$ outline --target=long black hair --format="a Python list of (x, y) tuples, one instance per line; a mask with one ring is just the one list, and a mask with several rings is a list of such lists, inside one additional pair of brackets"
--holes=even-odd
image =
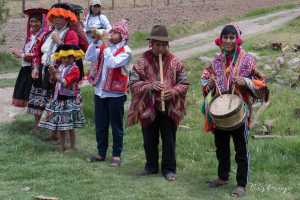
[(236, 35), (238, 38), (238, 35), (242, 34), (240, 33), (242, 32), (238, 33), (239, 29), (238, 31), (234, 25), (227, 25), (222, 29), (220, 37), (221, 38), (225, 35), (227, 35), (231, 33), (234, 35)]

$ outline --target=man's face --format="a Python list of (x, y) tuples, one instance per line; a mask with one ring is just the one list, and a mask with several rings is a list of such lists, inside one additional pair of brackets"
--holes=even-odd
[(235, 51), (236, 45), (237, 36), (235, 34), (231, 33), (228, 34), (222, 36), (222, 42), (224, 50), (228, 51), (229, 52), (233, 51), (234, 49)]
[(152, 51), (154, 55), (158, 55), (160, 54), (165, 55), (168, 51), (169, 47), (168, 42), (163, 41), (151, 40)]

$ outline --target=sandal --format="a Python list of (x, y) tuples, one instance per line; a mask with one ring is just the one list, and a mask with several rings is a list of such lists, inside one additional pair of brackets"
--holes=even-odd
[(168, 181), (176, 181), (176, 174), (172, 172), (167, 172), (169, 173), (164, 174), (165, 179)]
[(90, 162), (100, 162), (105, 161), (105, 158), (99, 155), (95, 155), (97, 156), (92, 156), (87, 160)]
[(232, 197), (236, 198), (240, 198), (244, 196), (245, 196), (246, 192), (246, 191), (245, 187), (239, 186), (237, 186), (233, 191), (231, 194)]
[(215, 188), (226, 185), (227, 183), (228, 185), (228, 181), (225, 181), (219, 178), (211, 181), (206, 182), (208, 183), (208, 187), (211, 188)]
[(121, 161), (120, 157), (113, 157), (111, 163), (111, 167), (119, 167), (121, 165)]

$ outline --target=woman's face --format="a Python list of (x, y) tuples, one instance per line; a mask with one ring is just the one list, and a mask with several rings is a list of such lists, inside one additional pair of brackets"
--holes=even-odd
[(165, 55), (168, 51), (168, 42), (160, 41), (153, 40), (149, 42), (151, 42), (152, 51), (154, 55), (158, 55), (160, 54)]
[(29, 23), (30, 29), (32, 33), (36, 33), (40, 30), (41, 26), (41, 21), (38, 20), (40, 19), (33, 17), (31, 19), (30, 17)]
[(93, 15), (99, 15), (101, 11), (101, 6), (97, 4), (97, 5), (92, 6), (91, 9)]
[(61, 29), (67, 24), (67, 20), (63, 17), (54, 17), (53, 20), (53, 24), (55, 28), (56, 29), (60, 30)]
[(222, 36), (222, 42), (224, 50), (228, 51), (229, 52), (234, 51), (236, 47), (236, 43), (237, 37), (235, 34), (231, 33), (227, 34)]

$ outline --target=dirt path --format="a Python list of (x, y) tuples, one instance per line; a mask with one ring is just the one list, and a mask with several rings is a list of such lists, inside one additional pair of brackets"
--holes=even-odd
[[(295, 9), (289, 10), (275, 13), (252, 19), (239, 21), (238, 23), (242, 31), (244, 30), (244, 36), (248, 37), (255, 34), (259, 34), (269, 32), (275, 29), (300, 16), (300, 7)], [(170, 45), (172, 49), (174, 49), (175, 53), (179, 58), (184, 59), (188, 58), (192, 56), (201, 52), (205, 52), (210, 50), (216, 48), (212, 41), (219, 33), (222, 26), (220, 26), (212, 30), (180, 39), (172, 41)], [(9, 87), (5, 88), (0, 88), (0, 123), (5, 122), (12, 121), (19, 112), (25, 112), (21, 109), (15, 108), (10, 105), (11, 98), (13, 89)], [(0, 74), (0, 79), (11, 78), (16, 77), (16, 73), (11, 73), (7, 74)], [(138, 55), (145, 51), (148, 48), (140, 48), (134, 50), (134, 55)]]

